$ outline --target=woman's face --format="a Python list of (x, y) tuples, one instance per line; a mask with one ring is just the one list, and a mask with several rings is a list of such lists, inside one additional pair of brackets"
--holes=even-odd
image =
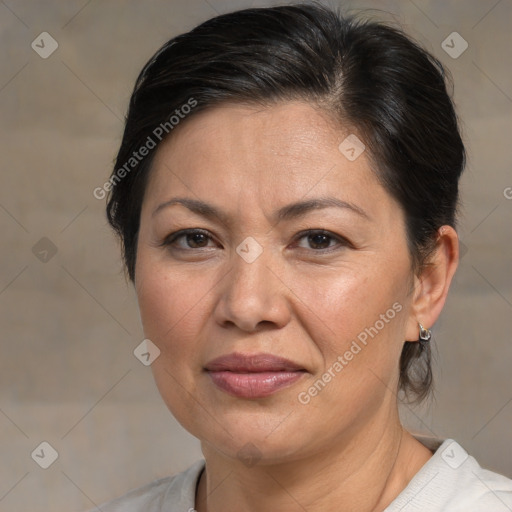
[[(143, 202), (138, 242), (135, 284), (145, 336), (160, 349), (160, 356), (151, 364), (161, 396), (179, 422), (205, 445), (229, 457), (241, 457), (249, 448), (265, 461), (293, 460), (352, 440), (372, 422), (386, 421), (395, 409), (399, 359), (404, 340), (417, 340), (417, 322), (411, 307), (411, 269), (402, 210), (372, 174), (365, 151), (355, 158), (360, 148), (341, 130), (317, 109), (299, 101), (261, 109), (235, 105), (213, 108), (188, 119), (158, 149)], [(260, 360), (239, 359), (217, 366), (210, 364), (216, 358), (235, 354), (243, 356), (267, 355)], [(205, 203), (200, 209), (177, 202), (163, 206), (174, 198)], [(200, 230), (194, 234), (170, 237), (180, 230)], [(270, 359), (269, 355), (288, 359), (292, 365)], [(312, 201), (325, 201), (312, 209)]]

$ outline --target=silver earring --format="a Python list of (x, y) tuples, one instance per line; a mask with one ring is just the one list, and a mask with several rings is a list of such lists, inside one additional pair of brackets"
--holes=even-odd
[(431, 330), (427, 328), (424, 328), (420, 322), (419, 325), (419, 341), (428, 342), (430, 341), (432, 334)]

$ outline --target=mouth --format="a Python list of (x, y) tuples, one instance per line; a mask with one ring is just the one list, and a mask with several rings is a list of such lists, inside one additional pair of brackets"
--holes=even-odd
[(205, 365), (205, 370), (209, 375), (213, 383), (221, 390), (235, 397), (251, 399), (262, 398), (269, 396), (284, 388), (289, 387), (300, 379), (307, 373), (306, 369), (291, 360), (265, 353), (249, 355), (234, 353), (213, 360)]

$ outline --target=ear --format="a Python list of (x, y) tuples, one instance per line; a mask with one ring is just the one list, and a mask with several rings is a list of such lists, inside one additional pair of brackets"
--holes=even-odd
[(451, 226), (445, 225), (439, 228), (436, 248), (428, 264), (422, 271), (420, 275), (414, 277), (414, 287), (412, 293), (413, 297), (406, 329), (406, 341), (419, 341), (419, 322), (426, 328), (431, 328), (437, 320), (445, 303), (451, 282), (459, 261), (459, 242), (457, 233)]

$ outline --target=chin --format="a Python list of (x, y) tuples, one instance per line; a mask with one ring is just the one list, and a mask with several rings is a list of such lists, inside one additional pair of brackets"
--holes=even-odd
[(200, 440), (203, 452), (205, 456), (213, 451), (222, 453), (227, 458), (239, 460), (246, 465), (270, 465), (287, 462), (303, 457), (306, 453), (305, 447), (311, 444), (308, 440), (315, 438), (298, 425), (291, 421), (292, 413), (289, 418), (280, 414), (273, 418), (269, 412), (253, 413), (237, 413), (233, 411), (226, 416), (216, 414), (215, 419), (202, 417), (202, 422), (182, 423), (183, 427), (194, 436)]

